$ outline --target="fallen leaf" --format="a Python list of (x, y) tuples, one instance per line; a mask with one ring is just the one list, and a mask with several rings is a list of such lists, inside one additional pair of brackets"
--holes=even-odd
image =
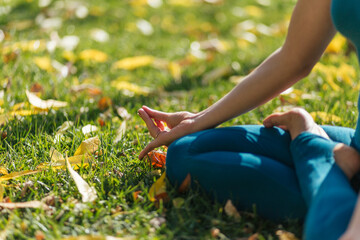
[(188, 173), (184, 180), (181, 184), (179, 188), (178, 187), (178, 191), (179, 193), (183, 193), (185, 192), (189, 189), (191, 182), (191, 177), (190, 173)]
[(174, 62), (171, 62), (168, 64), (168, 68), (171, 75), (177, 83), (181, 82), (181, 76), (182, 72), (181, 67), (178, 63)]
[(149, 195), (150, 201), (157, 201), (161, 199), (165, 199), (167, 198), (166, 185), (166, 179), (165, 181), (166, 176), (166, 172), (164, 172), (160, 178), (153, 184), (149, 190)]
[(85, 126), (82, 128), (82, 131), (84, 135), (89, 135), (91, 133), (98, 131), (98, 130), (97, 126), (89, 124)]
[(185, 201), (183, 198), (179, 197), (172, 200), (172, 202), (174, 207), (177, 208), (181, 208), (182, 204), (183, 205)]
[(72, 86), (70, 90), (76, 93), (84, 91), (87, 91), (90, 95), (95, 96), (100, 95), (102, 94), (102, 90), (99, 88), (91, 84), (82, 84), (80, 85)]
[(335, 54), (339, 53), (343, 50), (345, 46), (347, 41), (345, 37), (344, 38), (341, 34), (337, 34), (330, 43), (327, 47), (325, 51), (327, 53), (335, 53)]
[(4, 203), (0, 203), (0, 207), (9, 209), (26, 208), (36, 208), (46, 210), (50, 210), (50, 207), (44, 203), (40, 201), (30, 201), (28, 202), (18, 202)]
[(219, 236), (220, 232), (220, 230), (218, 228), (214, 227), (212, 227), (210, 231), (210, 233), (213, 238), (217, 238)]
[(98, 136), (96, 136), (91, 138), (90, 138), (82, 142), (76, 151), (75, 150), (74, 156), (79, 155), (86, 155), (94, 153), (98, 148), (100, 144), (100, 140)]
[(4, 175), (8, 174), (8, 171), (7, 170), (4, 166), (0, 166), (0, 173), (2, 174), (6, 174)]
[(36, 82), (37, 83), (32, 84), (31, 89), (30, 87), (30, 92), (37, 93), (42, 92), (43, 90), (43, 89), (42, 85)]
[(67, 102), (58, 101), (50, 99), (48, 100), (43, 100), (38, 97), (34, 94), (26, 90), (26, 94), (30, 104), (37, 108), (45, 110), (61, 108), (61, 107), (65, 107), (67, 106)]
[(43, 57), (35, 57), (33, 60), (34, 62), (39, 68), (48, 72), (53, 72), (54, 70), (53, 65), (52, 67), (51, 59), (49, 57), (45, 57), (45, 56)]
[(163, 217), (156, 217), (154, 218), (149, 221), (150, 225), (151, 225), (156, 229), (160, 228), (160, 226), (166, 223), (166, 219)]
[(102, 43), (107, 42), (110, 38), (109, 34), (104, 30), (102, 29), (95, 28), (90, 31), (90, 35), (92, 39), (98, 42)]
[(204, 76), (201, 81), (202, 85), (207, 85), (215, 80), (216, 80), (220, 78), (224, 77), (228, 75), (232, 72), (232, 70), (231, 66), (226, 66), (224, 67), (220, 67), (215, 69), (204, 75)]
[(0, 182), (6, 181), (12, 179), (19, 177), (33, 174), (43, 171), (44, 170), (39, 169), (37, 170), (26, 170), (18, 172), (13, 172), (9, 174), (1, 176), (0, 178)]
[(108, 55), (105, 53), (101, 51), (94, 49), (87, 49), (80, 52), (79, 57), (82, 60), (88, 61), (92, 61), (102, 63), (107, 61), (108, 59)]
[(5, 189), (3, 185), (1, 183), (0, 186), (0, 202), (4, 201), (3, 200), (3, 196), (5, 192)]
[(58, 131), (56, 133), (54, 139), (55, 143), (60, 142), (61, 138), (65, 132), (71, 128), (72, 126), (73, 128), (74, 123), (71, 121), (65, 121), (60, 127)]
[(90, 187), (77, 172), (73, 170), (71, 166), (67, 157), (68, 156), (65, 157), (66, 161), (66, 165), (71, 177), (72, 177), (79, 191), (82, 196), (82, 202), (92, 202), (96, 200), (97, 198), (97, 193), (94, 187)]
[(139, 198), (139, 194), (143, 191), (136, 191), (134, 192), (133, 193), (133, 200), (135, 201)]
[(132, 118), (131, 114), (129, 114), (127, 110), (123, 107), (117, 107), (116, 109), (119, 116), (125, 120), (130, 120)]
[(240, 215), (235, 206), (233, 205), (231, 200), (228, 200), (226, 203), (226, 204), (224, 208), (226, 215), (230, 217), (234, 217), (236, 219), (240, 219)]
[(65, 238), (62, 238), (62, 240), (134, 240), (137, 238), (129, 237), (120, 237), (106, 236), (102, 236), (86, 235), (83, 235), (79, 236), (73, 236)]
[(113, 143), (115, 144), (119, 142), (123, 137), (126, 131), (126, 121), (123, 121), (120, 126), (117, 130), (116, 132), (116, 136)]
[(108, 97), (103, 97), (99, 100), (98, 105), (99, 110), (103, 111), (110, 107), (112, 104), (112, 100)]
[(136, 57), (131, 57), (122, 59), (114, 63), (112, 67), (114, 68), (112, 69), (118, 69), (133, 70), (137, 68), (151, 65), (154, 61), (156, 59), (152, 56), (134, 56)]
[(279, 238), (279, 240), (299, 240), (293, 233), (283, 230), (278, 230), (277, 229), (276, 234)]
[(147, 96), (150, 93), (150, 89), (146, 87), (142, 87), (132, 83), (130, 83), (126, 81), (116, 81), (116, 80), (111, 82), (111, 86), (119, 90), (127, 91), (138, 95), (143, 95)]
[(164, 168), (166, 163), (166, 154), (164, 152), (158, 151), (152, 150), (154, 151), (149, 152), (148, 154), (150, 161), (152, 165), (153, 166), (157, 168)]
[(316, 122), (317, 119), (323, 122), (332, 122), (339, 123), (341, 122), (341, 118), (333, 114), (328, 113), (319, 111), (315, 111), (317, 112), (311, 112), (310, 114)]

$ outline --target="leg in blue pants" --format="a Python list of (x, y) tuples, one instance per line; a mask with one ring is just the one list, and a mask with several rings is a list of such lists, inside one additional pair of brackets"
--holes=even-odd
[(357, 195), (351, 187), (349, 181), (345, 175), (335, 162), (332, 153), (336, 143), (332, 141), (310, 133), (304, 132), (295, 138), (291, 145), (291, 150), (300, 187), (306, 202), (309, 207), (309, 211), (306, 218), (304, 235), (306, 240), (328, 239), (326, 240), (338, 239), (345, 231), (351, 218), (357, 199)]
[[(206, 191), (219, 201), (225, 201), (230, 198), (238, 208), (243, 210), (250, 209), (255, 204), (259, 215), (275, 220), (282, 220), (288, 218), (304, 218), (307, 208), (299, 186), (290, 150), (291, 139), (288, 133), (278, 128), (267, 129), (259, 125), (241, 126), (208, 130), (192, 134), (179, 139), (170, 145), (167, 158), (167, 174), (171, 183), (179, 185), (189, 172), (193, 180), (197, 181)], [(350, 144), (355, 130), (345, 128), (324, 126), (323, 128), (334, 141)]]

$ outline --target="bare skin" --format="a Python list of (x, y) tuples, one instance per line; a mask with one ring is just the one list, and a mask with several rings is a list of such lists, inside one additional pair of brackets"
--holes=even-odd
[[(285, 130), (289, 131), (292, 139), (295, 139), (300, 133), (305, 132), (310, 132), (317, 135), (327, 138), (329, 138), (325, 131), (318, 125), (314, 121), (308, 112), (301, 108), (296, 108), (284, 113), (276, 113), (269, 116), (263, 121), (264, 127), (271, 127), (275, 126), (280, 127)], [(338, 165), (343, 171), (350, 180), (360, 169), (360, 154), (353, 148), (344, 144), (340, 143), (335, 146), (333, 151), (335, 160)]]

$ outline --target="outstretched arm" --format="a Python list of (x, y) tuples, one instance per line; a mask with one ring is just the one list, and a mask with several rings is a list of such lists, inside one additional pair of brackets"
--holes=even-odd
[[(162, 145), (167, 145), (178, 138), (190, 133), (214, 127), (230, 119), (247, 112), (260, 105), (270, 100), (302, 78), (308, 75), (312, 68), (319, 59), (336, 32), (332, 23), (330, 12), (331, 0), (299, 0), (294, 10), (290, 24), (287, 37), (284, 45), (270, 56), (258, 67), (246, 77), (231, 91), (219, 101), (202, 112), (195, 114), (185, 114), (182, 119), (177, 116), (177, 124), (168, 132), (160, 131), (151, 120), (151, 118), (157, 118), (157, 114), (148, 109), (140, 109), (139, 113), (147, 125), (152, 136), (157, 137), (151, 142), (150, 142), (140, 154), (138, 158), (142, 158), (151, 150)], [(172, 116), (168, 116), (164, 113), (162, 120), (172, 119)]]

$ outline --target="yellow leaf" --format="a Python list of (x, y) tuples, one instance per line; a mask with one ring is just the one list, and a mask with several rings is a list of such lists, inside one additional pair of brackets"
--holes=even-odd
[(67, 157), (66, 158), (65, 157), (66, 161), (67, 168), (77, 187), (79, 191), (82, 196), (82, 201), (85, 202), (92, 202), (96, 200), (97, 198), (97, 193), (94, 187), (90, 187), (87, 182), (85, 182), (83, 178), (75, 171), (72, 168)]
[(48, 57), (35, 57), (34, 60), (34, 62), (39, 68), (48, 72), (53, 72), (54, 70), (54, 69), (51, 63), (51, 59)]
[(74, 156), (79, 155), (87, 155), (95, 152), (98, 148), (100, 144), (100, 140), (98, 136), (96, 136), (91, 138), (90, 138), (82, 142), (78, 148), (75, 152)]
[(106, 62), (108, 59), (108, 55), (105, 53), (95, 49), (87, 49), (80, 52), (79, 57), (82, 60), (88, 61), (101, 62)]
[(337, 123), (341, 122), (341, 118), (335, 115), (329, 113), (318, 111), (314, 112), (311, 112), (310, 114), (316, 122), (316, 120), (321, 120), (323, 122), (333, 122)]
[(116, 80), (111, 82), (111, 86), (119, 90), (124, 90), (129, 91), (136, 94), (141, 95), (145, 95), (145, 96), (149, 94), (150, 93), (150, 89), (145, 87), (142, 87), (132, 83), (130, 83), (126, 81), (116, 81)]
[(170, 62), (168, 66), (169, 71), (171, 75), (175, 80), (176, 82), (180, 82), (181, 80), (181, 67), (178, 63), (172, 62)]
[(32, 105), (37, 108), (46, 110), (53, 109), (51, 108), (55, 109), (68, 106), (67, 105), (67, 102), (53, 100), (51, 99), (47, 100), (43, 100), (38, 97), (34, 94), (26, 90), (26, 94), (31, 105)]
[(245, 12), (250, 16), (255, 17), (259, 17), (263, 16), (263, 10), (260, 8), (256, 6), (251, 5), (244, 7)]
[(356, 71), (354, 67), (345, 63), (342, 63), (338, 69), (337, 72), (338, 76), (346, 83), (349, 85), (352, 85), (353, 83), (353, 79), (357, 78), (356, 77)]
[(150, 65), (154, 62), (155, 58), (152, 56), (137, 56), (133, 57), (125, 58), (114, 63), (113, 66), (114, 69), (119, 69), (132, 70), (137, 68), (146, 66)]
[(160, 195), (166, 194), (166, 183), (165, 179), (166, 175), (166, 172), (164, 172), (160, 178), (152, 185), (149, 191), (149, 195), (150, 201), (156, 201), (158, 196)]
[(87, 235), (84, 235), (80, 236), (75, 236), (64, 238), (61, 239), (64, 240), (133, 240), (136, 238), (130, 237), (121, 237), (105, 236), (101, 236)]
[(13, 202), (7, 203), (0, 203), (0, 207), (9, 209), (26, 208), (36, 208), (46, 210), (50, 210), (50, 207), (46, 204), (44, 202), (38, 201), (31, 201), (27, 202), (17, 202), (11, 203)]
[(63, 58), (70, 62), (75, 62), (77, 58), (77, 56), (71, 51), (64, 51), (62, 55)]
[(279, 238), (279, 240), (299, 240), (293, 233), (285, 231), (286, 230), (279, 230), (275, 232), (277, 233), (276, 234)]
[(337, 34), (330, 43), (326, 49), (325, 52), (330, 53), (337, 53), (341, 52), (342, 49), (344, 49), (344, 47), (346, 44), (347, 39), (340, 34)]
[(2, 50), (2, 54), (7, 54), (15, 51), (19, 49), (23, 51), (36, 52), (40, 51), (45, 50), (46, 46), (46, 41), (44, 40), (31, 40), (29, 41), (24, 41), (18, 42), (8, 45), (4, 46)]
[(11, 173), (0, 177), (0, 182), (5, 181), (19, 177), (23, 176), (28, 175), (34, 174), (43, 171), (41, 170), (25, 170), (23, 171), (17, 172), (13, 172)]
[(0, 201), (1, 203), (3, 199), (3, 195), (5, 191), (5, 190), (4, 186), (1, 184), (0, 185)]
[(6, 168), (2, 166), (0, 166), (0, 173), (3, 174), (8, 174), (8, 172)]
[(224, 208), (226, 215), (230, 217), (234, 217), (236, 219), (240, 219), (240, 215), (235, 206), (233, 205), (231, 200), (228, 200), (226, 203), (226, 204)]

